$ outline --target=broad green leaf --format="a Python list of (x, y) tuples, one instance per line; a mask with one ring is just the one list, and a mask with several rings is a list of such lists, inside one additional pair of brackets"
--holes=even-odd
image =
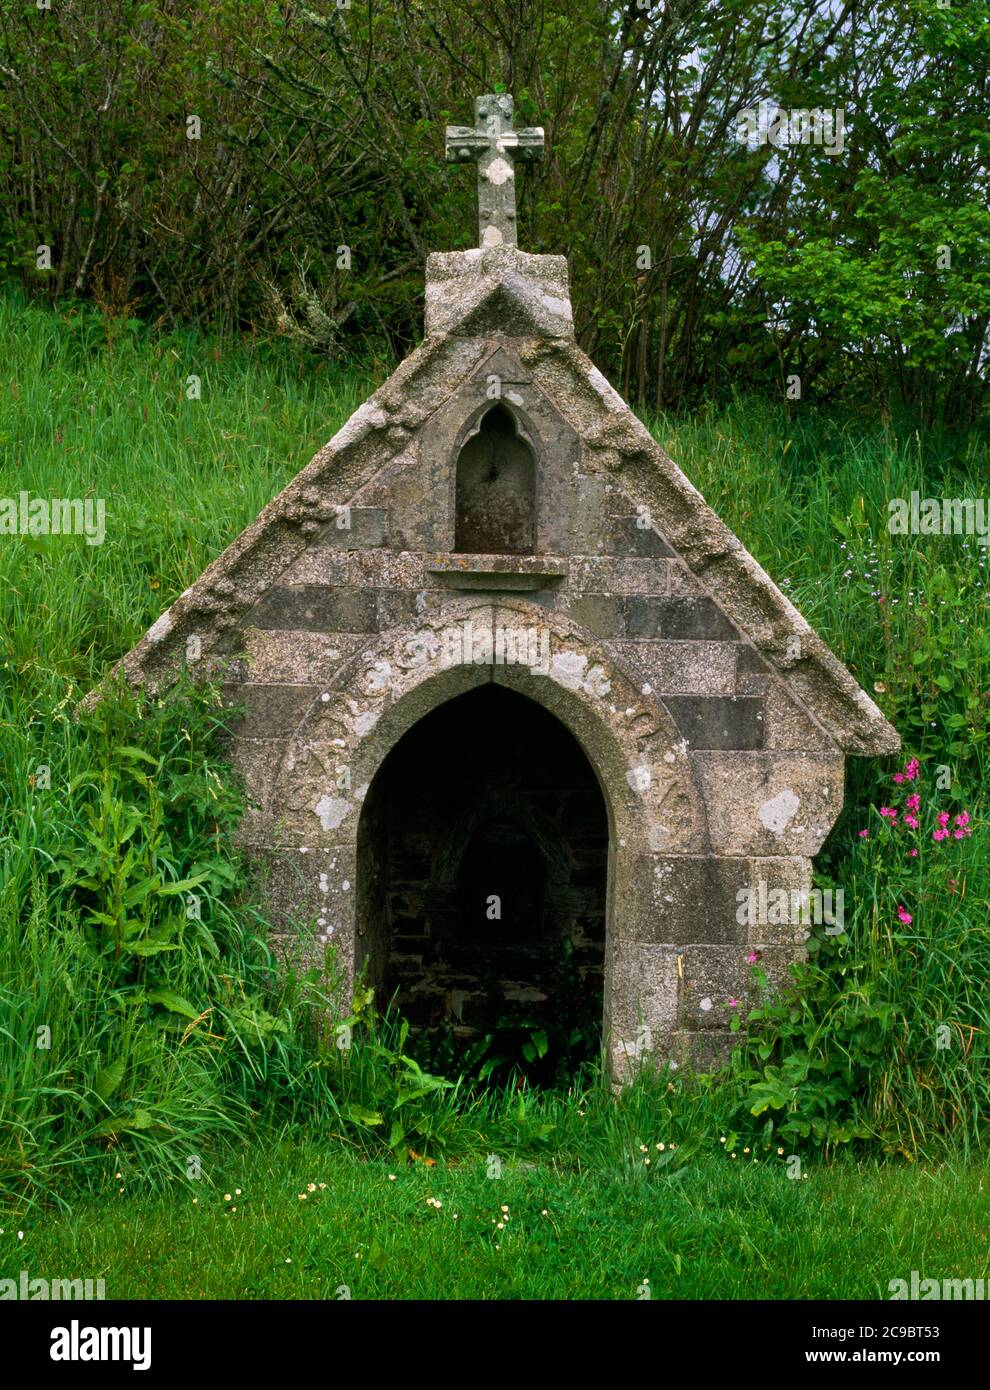
[(122, 1082), (126, 1068), (123, 1060), (119, 1059), (100, 1070), (93, 1083), (93, 1089), (102, 1100), (107, 1102)]
[(184, 892), (203, 883), (208, 876), (208, 872), (204, 871), (194, 876), (168, 885), (159, 890), (159, 896), (172, 895)]
[(141, 759), (145, 761), (155, 768), (160, 767), (160, 762), (145, 751), (132, 745), (123, 745), (115, 750), (118, 754), (122, 756)]
[(358, 1105), (349, 1105), (344, 1112), (345, 1118), (351, 1122), (366, 1127), (377, 1126), (383, 1122), (383, 1117), (380, 1111), (373, 1111)]
[(190, 1002), (183, 997), (169, 990), (161, 988), (148, 990), (145, 996), (148, 1002), (161, 1005), (173, 1012), (181, 1014), (193, 1021), (200, 1017), (200, 1011), (195, 1010)]

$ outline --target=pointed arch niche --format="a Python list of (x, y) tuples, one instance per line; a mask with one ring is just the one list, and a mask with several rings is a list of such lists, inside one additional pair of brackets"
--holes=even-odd
[(520, 431), (514, 414), (499, 401), (482, 416), (478, 428), (463, 444), (456, 462), (455, 497), (455, 552), (462, 554), (532, 554), (536, 552), (537, 491), (536, 460), (532, 447)]

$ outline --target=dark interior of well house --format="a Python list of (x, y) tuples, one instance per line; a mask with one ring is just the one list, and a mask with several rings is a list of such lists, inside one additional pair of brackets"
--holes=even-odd
[(596, 776), (577, 740), (555, 717), (535, 702), (492, 682), (451, 700), (426, 716), (401, 739), (380, 769), (365, 800), (359, 840), (359, 916), (365, 968), (379, 1000), (388, 1001), (410, 1022), (414, 1053), (437, 1070), (469, 1068), (505, 1079), (515, 1070), (538, 1082), (553, 1082), (599, 1054), (601, 1025), (608, 841), (607, 812)]

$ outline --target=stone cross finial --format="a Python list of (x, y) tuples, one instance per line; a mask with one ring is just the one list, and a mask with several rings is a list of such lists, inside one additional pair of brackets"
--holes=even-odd
[(503, 245), (517, 246), (514, 164), (517, 159), (532, 161), (541, 159), (544, 147), (544, 132), (542, 127), (513, 131), (513, 98), (505, 93), (479, 96), (475, 103), (476, 127), (448, 126), (446, 130), (446, 155), (448, 162), (476, 161), (478, 165), (479, 235), (481, 248)]

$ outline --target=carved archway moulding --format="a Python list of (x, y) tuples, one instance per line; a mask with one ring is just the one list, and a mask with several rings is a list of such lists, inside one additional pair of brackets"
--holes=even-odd
[(368, 642), (328, 680), (295, 730), (272, 784), (270, 804), (276, 812), (273, 835), (279, 847), (324, 847), (356, 843), (360, 809), (373, 777), (402, 735), (432, 709), (491, 679), (543, 705), (575, 736), (596, 772), (605, 798), (613, 847), (630, 853), (703, 854), (710, 851), (704, 805), (686, 744), (661, 699), (632, 671), (578, 625), (531, 605), (465, 599), (451, 603), (442, 617), (392, 630)]

